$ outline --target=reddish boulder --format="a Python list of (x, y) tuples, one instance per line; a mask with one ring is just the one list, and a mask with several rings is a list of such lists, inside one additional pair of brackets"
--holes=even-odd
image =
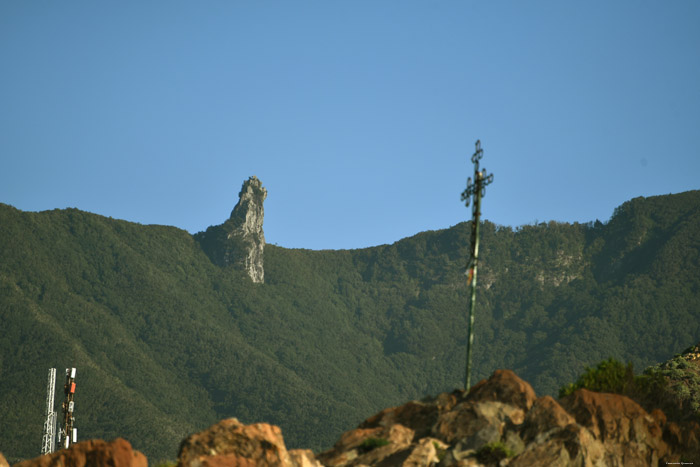
[(241, 457), (235, 454), (226, 454), (210, 457), (204, 457), (199, 460), (193, 462), (198, 467), (254, 467), (258, 464), (253, 459)]
[(586, 427), (599, 439), (603, 441), (612, 440), (626, 442), (630, 441), (632, 420), (642, 419), (645, 421), (653, 437), (661, 434), (661, 429), (656, 421), (638, 404), (627, 397), (615, 394), (595, 392), (584, 389), (579, 389), (569, 396), (562, 399), (561, 403), (575, 418), (578, 423)]
[(147, 467), (148, 463), (146, 457), (138, 451), (133, 450), (131, 445), (126, 439), (118, 438), (108, 443), (102, 440), (88, 440), (74, 444), (67, 448), (29, 460), (18, 463), (14, 467), (103, 467)]
[(426, 437), (401, 449), (388, 449), (384, 451), (377, 449), (370, 455), (358, 458), (354, 464), (358, 467), (370, 466), (385, 467), (433, 467), (437, 465), (444, 456), (448, 445), (434, 438)]
[(496, 370), (489, 379), (480, 381), (470, 389), (467, 397), (469, 400), (486, 401), (496, 401), (516, 406), (526, 411), (530, 409), (536, 399), (535, 393), (531, 385), (517, 376), (512, 370)]
[(464, 402), (459, 403), (440, 414), (432, 430), (432, 435), (448, 443), (453, 443), (459, 440), (463, 449), (475, 449), (488, 443), (501, 441), (505, 433), (507, 427), (514, 427), (520, 425), (524, 422), (525, 414), (532, 406), (536, 398), (534, 391), (528, 383), (518, 377), (511, 370), (496, 370), (489, 379), (481, 381), (471, 388), (466, 398), (460, 397)]
[(433, 430), (433, 436), (449, 444), (460, 441), (465, 449), (473, 449), (492, 442), (500, 441), (507, 426), (513, 426), (521, 424), (524, 418), (524, 411), (515, 406), (496, 401), (477, 402), (472, 400), (460, 404), (452, 410), (441, 415)]
[(280, 428), (276, 426), (263, 423), (244, 425), (234, 418), (223, 420), (204, 431), (190, 436), (181, 443), (178, 459), (178, 467), (187, 467), (204, 466), (209, 467), (286, 466), (292, 467), (292, 460), (284, 444)]
[(652, 410), (650, 414), (661, 428), (665, 426), (667, 422), (667, 418), (663, 411), (657, 408)]
[(575, 423), (574, 418), (570, 415), (550, 396), (544, 396), (537, 399), (525, 417), (524, 424), (521, 433), (523, 439), (525, 442), (532, 440), (540, 434), (544, 433), (557, 428), (563, 428), (570, 424)]
[(590, 430), (594, 437), (606, 445), (608, 459), (622, 459), (627, 465), (655, 465), (670, 454), (669, 447), (663, 439), (663, 432), (657, 420), (649, 414), (638, 404), (627, 397), (615, 394), (594, 392), (584, 389), (579, 389), (572, 394), (562, 399), (561, 404), (576, 420), (578, 424)]
[(398, 452), (404, 450), (410, 446), (415, 435), (414, 431), (400, 424), (395, 424), (388, 427), (359, 428), (344, 433), (332, 448), (318, 455), (318, 459), (326, 466), (336, 467), (356, 465), (375, 465)]
[(675, 422), (670, 422), (664, 426), (663, 438), (669, 446), (673, 453), (678, 453), (681, 458), (700, 464), (700, 425), (696, 422), (683, 422), (679, 424)]
[(385, 409), (364, 421), (358, 428), (390, 427), (395, 424), (400, 424), (413, 430), (416, 432), (415, 437), (420, 438), (429, 435), (432, 427), (437, 421), (440, 409), (438, 405), (434, 403), (427, 403), (415, 401), (411, 401), (401, 406)]
[(402, 463), (402, 467), (419, 467), (436, 465), (444, 454), (448, 446), (439, 440), (429, 437), (420, 439), (417, 443), (412, 444), (408, 451), (408, 455)]
[[(524, 451), (512, 459), (508, 466), (513, 467), (528, 467), (537, 465), (548, 466), (553, 465), (567, 466), (572, 465), (586, 467), (624, 465), (615, 462), (611, 463), (605, 457), (605, 446), (593, 437), (589, 430), (579, 426), (574, 423), (561, 427), (555, 427), (534, 437), (527, 445)], [(556, 423), (557, 419), (551, 420)]]
[(289, 452), (292, 462), (295, 467), (323, 467), (321, 463), (316, 459), (312, 451), (308, 449), (297, 449), (291, 450)]

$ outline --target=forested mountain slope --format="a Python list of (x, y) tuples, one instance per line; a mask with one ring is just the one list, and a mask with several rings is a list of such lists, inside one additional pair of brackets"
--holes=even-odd
[[(11, 459), (35, 457), (40, 449), (48, 368), (78, 367), (75, 420), (80, 439), (125, 437), (152, 460), (175, 457), (180, 439), (224, 417), (236, 416), (245, 423), (264, 421), (282, 426), (288, 446), (323, 449), (371, 412), (415, 398), (453, 389), (463, 384), (466, 334), (466, 287), (463, 272), (469, 241), (468, 223), (361, 250), (315, 251), (265, 247), (265, 284), (255, 284), (242, 272), (214, 265), (191, 234), (173, 227), (140, 225), (70, 209), (31, 213), (0, 204), (0, 414), (0, 450)], [(670, 358), (678, 350), (698, 342), (700, 335), (700, 191), (633, 200), (618, 207), (608, 223), (574, 224), (551, 223), (510, 228), (483, 223), (473, 382), (500, 368), (510, 368), (532, 383), (537, 393), (554, 394), (589, 366), (609, 357), (632, 362), (638, 369)]]

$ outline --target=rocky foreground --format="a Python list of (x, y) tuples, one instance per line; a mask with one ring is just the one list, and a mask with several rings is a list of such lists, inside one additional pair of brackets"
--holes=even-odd
[[(358, 428), (344, 433), (332, 448), (319, 454), (306, 450), (287, 450), (279, 427), (263, 423), (244, 425), (234, 418), (221, 421), (204, 431), (190, 436), (181, 443), (177, 466), (186, 467), (214, 467), (281, 466), (285, 467), (350, 466), (553, 466), (650, 466), (687, 463), (700, 464), (700, 425), (695, 422), (668, 422), (662, 410), (656, 409), (649, 413), (634, 401), (624, 396), (581, 389), (558, 401), (549, 396), (536, 397), (532, 387), (509, 370), (497, 370), (489, 379), (481, 381), (468, 392), (462, 391), (441, 394), (429, 400), (409, 402), (401, 406), (384, 410), (364, 421)], [(108, 443), (98, 440), (80, 442), (67, 449), (16, 464), (20, 467), (80, 466), (146, 467), (148, 461), (125, 440), (118, 439)], [(8, 464), (0, 454), (0, 467)]]

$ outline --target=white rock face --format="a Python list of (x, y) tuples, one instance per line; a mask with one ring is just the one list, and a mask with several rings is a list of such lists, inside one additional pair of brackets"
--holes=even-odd
[(253, 176), (243, 183), (239, 196), (239, 200), (227, 221), (220, 225), (210, 226), (206, 231), (195, 234), (195, 239), (214, 264), (223, 267), (229, 266), (238, 269), (244, 270), (255, 283), (264, 283), (263, 253), (265, 244), (263, 228), (264, 209), (263, 204), (267, 196), (267, 191), (257, 177)]
[(234, 208), (228, 221), (224, 222), (224, 229), (228, 232), (227, 237), (228, 246), (225, 250), (223, 261), (225, 265), (241, 265), (255, 283), (264, 283), (263, 253), (265, 244), (263, 227), (264, 211), (263, 203), (267, 196), (267, 190), (263, 187), (261, 182), (255, 175), (244, 182), (239, 195), (239, 200)]

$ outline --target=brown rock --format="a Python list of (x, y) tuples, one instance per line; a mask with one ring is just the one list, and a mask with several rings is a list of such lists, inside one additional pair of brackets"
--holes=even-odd
[(88, 440), (71, 445), (68, 449), (62, 449), (56, 452), (18, 463), (14, 467), (82, 467), (86, 466), (93, 467), (107, 466), (112, 467), (147, 467), (147, 458), (138, 451), (133, 450), (131, 445), (126, 439), (118, 438), (108, 443), (102, 440)]
[(700, 465), (700, 425), (696, 422), (691, 421), (683, 423), (683, 439), (684, 443), (680, 454), (696, 463)]
[(9, 467), (9, 464), (5, 457), (4, 457), (2, 453), (0, 453), (0, 467)]
[(223, 420), (204, 431), (190, 436), (181, 443), (178, 459), (178, 466), (182, 467), (207, 466), (234, 466), (238, 467), (251, 466), (292, 466), (292, 460), (287, 450), (279, 427), (263, 423), (244, 425), (234, 418)]
[(663, 411), (657, 408), (658, 409), (653, 409), (651, 413), (649, 414), (652, 416), (659, 426), (663, 428), (666, 424), (667, 422), (667, 418)]
[(496, 401), (516, 406), (526, 411), (531, 408), (536, 398), (535, 393), (530, 384), (519, 378), (512, 370), (496, 370), (488, 380), (482, 380), (470, 389), (467, 397), (471, 400), (482, 401)]
[(294, 450), (290, 450), (289, 453), (292, 463), (294, 467), (323, 467), (321, 463), (316, 459), (312, 451), (308, 449), (296, 449)]
[(522, 437), (526, 442), (535, 438), (538, 434), (545, 433), (556, 428), (562, 428), (570, 424), (575, 422), (574, 418), (570, 415), (550, 396), (544, 396), (537, 399), (525, 417), (524, 424), (522, 431)]
[(458, 405), (452, 410), (441, 415), (433, 430), (434, 436), (449, 444), (460, 440), (464, 449), (476, 449), (484, 444), (501, 440), (506, 425), (520, 425), (524, 419), (524, 411), (515, 406), (496, 401), (476, 402), (472, 400)]
[(480, 463), (477, 459), (473, 457), (469, 457), (457, 460), (453, 459), (448, 456), (438, 465), (441, 467), (445, 466), (450, 467), (484, 467), (484, 464)]
[(415, 443), (409, 448), (409, 453), (405, 460), (401, 463), (402, 467), (425, 467), (435, 465), (441, 460), (441, 458), (448, 446), (436, 438), (426, 437)]
[(594, 437), (605, 444), (608, 459), (622, 459), (628, 465), (655, 465), (670, 452), (668, 446), (662, 439), (662, 430), (657, 421), (635, 402), (624, 396), (614, 394), (593, 392), (585, 389), (580, 389), (561, 400), (561, 404), (576, 420), (578, 424), (590, 430)]
[(674, 456), (669, 456), (669, 459), (673, 457), (682, 458), (688, 461), (700, 464), (700, 425), (696, 422), (686, 422), (679, 424), (675, 422), (669, 422), (664, 426), (663, 439), (669, 445), (670, 449)]
[(580, 389), (560, 401), (561, 405), (566, 408), (569, 413), (573, 415), (579, 424), (586, 427), (599, 439), (603, 441), (612, 440), (622, 442), (633, 441), (636, 434), (630, 430), (637, 420), (642, 420), (646, 426), (646, 432), (653, 437), (658, 437), (661, 433), (661, 429), (656, 421), (638, 404), (627, 397), (615, 394), (594, 392), (584, 389)]
[(357, 448), (368, 439), (373, 438), (377, 439), (382, 438), (385, 431), (391, 427), (390, 426), (386, 427), (364, 428), (358, 428), (354, 430), (351, 430), (342, 434), (339, 441), (333, 446), (339, 450), (345, 451)]
[(440, 412), (451, 410), (455, 406), (457, 405), (459, 398), (464, 399), (466, 396), (466, 391), (461, 390), (457, 390), (452, 393), (442, 393), (435, 397), (431, 402), (436, 405)]
[[(396, 424), (400, 424), (406, 427), (410, 428), (416, 432), (416, 437), (419, 438), (429, 435), (432, 427), (437, 421), (440, 409), (438, 403), (427, 403), (415, 401), (411, 401), (401, 406), (385, 409), (364, 421), (359, 427), (364, 428), (387, 427)], [(448, 394), (444, 397), (448, 400), (442, 400), (440, 395), (437, 400), (444, 406), (449, 406), (450, 402)]]
[[(395, 424), (389, 427), (359, 428), (344, 433), (334, 447), (318, 455), (318, 459), (325, 465), (333, 467), (367, 465), (376, 465), (398, 452), (408, 448), (411, 444), (415, 434), (413, 430), (400, 424)], [(387, 444), (375, 447), (370, 446), (370, 439), (387, 441)]]
[(210, 457), (204, 457), (193, 463), (199, 467), (255, 467), (257, 464), (255, 460), (248, 458), (241, 457), (235, 454), (227, 454), (223, 455), (219, 455)]
[(664, 426), (664, 432), (663, 437), (666, 442), (672, 447), (677, 448), (683, 445), (683, 434), (679, 425), (675, 422), (671, 422)]
[(527, 446), (525, 450), (510, 461), (509, 467), (552, 466), (566, 466), (599, 467), (619, 465), (605, 458), (605, 449), (602, 443), (594, 438), (588, 430), (575, 424), (570, 424), (564, 427), (556, 427), (535, 437)]

